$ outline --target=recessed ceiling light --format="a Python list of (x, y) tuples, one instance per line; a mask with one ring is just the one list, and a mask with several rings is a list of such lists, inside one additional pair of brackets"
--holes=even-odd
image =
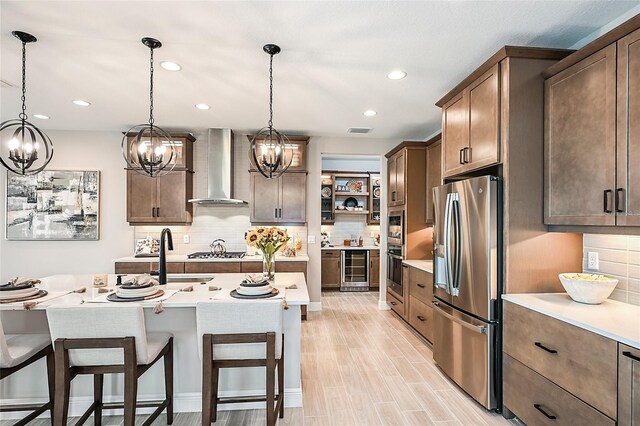
[(200, 103), (195, 105), (196, 108), (202, 110), (209, 110), (211, 107), (209, 105), (202, 103)]
[(77, 99), (72, 102), (76, 105), (86, 107), (91, 105), (92, 104), (88, 102), (83, 100)]
[(46, 120), (48, 120), (50, 117), (46, 115), (40, 114), (33, 114), (33, 117), (36, 118)]
[(161, 62), (160, 63), (161, 67), (169, 71), (179, 71), (183, 68), (178, 64), (173, 62), (167, 61), (163, 61)]
[(377, 112), (373, 110), (368, 110), (363, 113), (365, 115), (363, 116), (371, 117), (377, 115)]
[(394, 70), (388, 74), (388, 78), (393, 80), (397, 80), (402, 79), (406, 77), (407, 73), (401, 70)]

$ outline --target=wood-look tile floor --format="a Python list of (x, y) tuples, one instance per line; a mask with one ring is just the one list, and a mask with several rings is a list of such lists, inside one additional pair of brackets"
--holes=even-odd
[[(378, 311), (378, 292), (359, 293), (323, 292), (323, 312), (309, 312), (309, 317), (302, 327), (302, 350), (303, 408), (285, 409), (285, 418), (278, 421), (279, 425), (305, 426), (324, 425), (360, 426), (369, 425), (507, 425), (512, 424), (499, 415), (489, 413), (446, 378), (434, 363), (431, 349), (400, 320), (388, 311)], [(222, 426), (251, 425), (265, 425), (265, 410), (221, 411), (215, 425)], [(200, 413), (180, 413), (175, 415), (174, 426), (200, 425)], [(114, 416), (103, 419), (104, 426), (122, 425), (122, 417)], [(32, 421), (33, 426), (49, 425), (49, 420)], [(165, 419), (162, 415), (153, 425), (165, 425)], [(140, 425), (145, 418), (140, 415)], [(5, 421), (0, 426), (12, 424)]]

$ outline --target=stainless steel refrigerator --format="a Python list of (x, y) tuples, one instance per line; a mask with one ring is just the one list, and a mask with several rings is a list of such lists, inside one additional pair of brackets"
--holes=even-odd
[(483, 176), (444, 185), (433, 189), (435, 217), (434, 236), (434, 336), (433, 345), (434, 359), (441, 369), (473, 398), (488, 409), (497, 409), (500, 402), (500, 307), (499, 299), (501, 291), (501, 202), (499, 178)]

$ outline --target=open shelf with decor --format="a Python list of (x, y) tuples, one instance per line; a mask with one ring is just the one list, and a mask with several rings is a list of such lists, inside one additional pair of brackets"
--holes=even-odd
[(332, 224), (335, 222), (334, 207), (335, 193), (333, 189), (334, 183), (334, 179), (332, 174), (327, 174), (323, 173), (321, 177), (322, 178), (321, 185), (321, 224)]
[(369, 213), (367, 219), (368, 225), (376, 225), (380, 224), (381, 210), (381, 174), (376, 174), (371, 173), (369, 178), (371, 195), (369, 198)]

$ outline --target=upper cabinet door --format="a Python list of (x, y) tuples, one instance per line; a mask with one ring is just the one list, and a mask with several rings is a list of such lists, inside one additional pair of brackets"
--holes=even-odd
[(394, 206), (405, 205), (405, 193), (406, 187), (405, 183), (406, 157), (407, 150), (402, 150), (395, 156), (396, 160), (395, 171), (396, 171), (395, 200)]
[(292, 173), (286, 172), (280, 177), (281, 185), (280, 195), (281, 199), (280, 203), (279, 222), (287, 222), (304, 223), (306, 219), (306, 173)]
[(133, 223), (154, 223), (157, 221), (156, 216), (156, 205), (157, 187), (156, 178), (144, 175), (134, 170), (127, 170), (127, 221)]
[(395, 202), (397, 195), (397, 185), (396, 162), (396, 158), (397, 157), (393, 156), (388, 159), (388, 206), (392, 206), (396, 205)]
[(167, 174), (156, 178), (158, 187), (157, 204), (156, 214), (158, 222), (169, 223), (187, 223), (191, 222), (192, 204), (187, 201), (191, 197), (191, 193), (193, 173), (186, 171), (172, 171)]
[(545, 223), (559, 225), (615, 225), (614, 204), (615, 193), (616, 139), (615, 129), (616, 121), (616, 46), (613, 44), (548, 79), (545, 83)]
[(427, 172), (426, 175), (426, 223), (430, 224), (434, 224), (434, 215), (433, 196), (432, 189), (441, 185), (442, 185), (441, 168), (441, 142), (437, 142), (427, 148), (426, 155)]
[(618, 102), (617, 149), (617, 175), (616, 204), (617, 224), (625, 226), (640, 226), (640, 29), (636, 31), (618, 41), (618, 63), (617, 98)]
[(268, 179), (257, 172), (252, 172), (251, 175), (250, 214), (252, 222), (269, 222), (273, 223), (278, 221), (279, 197), (280, 179)]
[(463, 91), (443, 106), (442, 117), (442, 131), (443, 149), (442, 155), (443, 173), (445, 177), (453, 175), (464, 171), (465, 165), (463, 157), (465, 153), (464, 150), (469, 148), (469, 134), (468, 115), (469, 107), (467, 91)]
[(467, 165), (467, 170), (471, 170), (497, 163), (501, 160), (499, 156), (500, 138), (499, 133), (500, 97), (499, 83), (500, 79), (499, 64), (496, 64), (468, 88), (469, 108), (469, 147), (463, 154), (463, 160)]

